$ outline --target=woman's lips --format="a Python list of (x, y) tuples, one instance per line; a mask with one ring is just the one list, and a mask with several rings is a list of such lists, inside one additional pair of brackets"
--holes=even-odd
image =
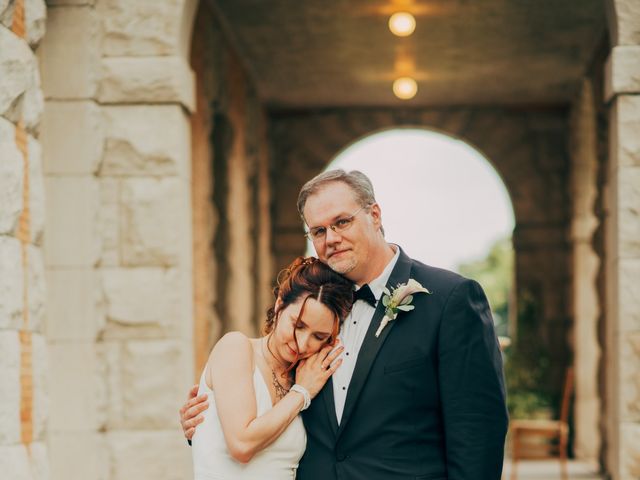
[(288, 344), (287, 346), (288, 352), (292, 355), (296, 356), (297, 354), (297, 352), (292, 349)]

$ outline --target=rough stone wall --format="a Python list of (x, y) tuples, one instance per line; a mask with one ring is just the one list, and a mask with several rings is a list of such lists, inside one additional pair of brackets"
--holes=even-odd
[(38, 63), (34, 52), (44, 35), (46, 15), (46, 8), (43, 0), (2, 0), (0, 6), (0, 476), (17, 480), (48, 478), (49, 465), (45, 439), (49, 399), (49, 389), (45, 329), (45, 278), (42, 241), (45, 209), (41, 145), (39, 137), (43, 103)]
[(572, 268), (573, 272), (573, 316), (572, 341), (574, 354), (575, 388), (574, 421), (575, 430), (574, 451), (577, 458), (598, 459), (600, 451), (600, 418), (601, 404), (598, 383), (598, 371), (601, 354), (598, 336), (598, 322), (602, 309), (597, 290), (597, 279), (601, 260), (593, 245), (595, 232), (601, 222), (596, 213), (596, 203), (598, 192), (597, 116), (592, 82), (585, 78), (571, 114), (571, 171), (570, 184), (572, 204), (571, 238), (573, 246)]
[(48, 438), (52, 478), (130, 479), (135, 478), (188, 478), (191, 461), (175, 416), (193, 376), (192, 317), (191, 160), (189, 114), (194, 105), (192, 72), (182, 46), (182, 21), (189, 23), (189, 1), (158, 2), (113, 0), (62, 1), (49, 2), (47, 33), (39, 52), (46, 103), (42, 130), (48, 216), (45, 229), (46, 275), (49, 284), (47, 330), (50, 363), (51, 409)]
[(640, 4), (632, 0), (609, 0), (607, 4), (610, 12), (609, 23), (613, 48), (607, 61), (605, 79), (605, 98), (609, 107), (609, 161), (607, 179), (605, 243), (607, 252), (606, 281), (606, 348), (609, 354), (607, 361), (607, 467), (613, 479), (636, 479), (640, 477), (640, 288), (640, 193), (640, 92)]
[(273, 185), (274, 197), (274, 250), (277, 264), (282, 265), (305, 250), (301, 223), (295, 208), (298, 190), (305, 181), (321, 171), (343, 148), (367, 135), (383, 129), (406, 126), (432, 129), (460, 138), (478, 149), (493, 165), (501, 176), (510, 194), (516, 218), (513, 240), (516, 253), (516, 274), (517, 298), (533, 298), (539, 313), (538, 341), (548, 345), (551, 358), (552, 376), (549, 380), (555, 391), (561, 391), (570, 350), (568, 335), (570, 324), (570, 252), (567, 228), (570, 217), (570, 203), (568, 197), (568, 153), (567, 149), (568, 117), (566, 110), (526, 110), (490, 108), (463, 108), (420, 110), (375, 109), (365, 109), (277, 112), (271, 112), (271, 141), (274, 165)]

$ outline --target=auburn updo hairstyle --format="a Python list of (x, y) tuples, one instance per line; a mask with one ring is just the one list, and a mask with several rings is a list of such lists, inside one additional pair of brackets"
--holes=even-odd
[(276, 300), (280, 299), (281, 304), (276, 312), (275, 305), (268, 309), (264, 330), (265, 335), (271, 333), (277, 324), (278, 313), (301, 298), (306, 297), (299, 314), (303, 317), (305, 302), (311, 298), (325, 305), (334, 315), (334, 327), (329, 343), (333, 344), (338, 334), (340, 326), (352, 308), (353, 300), (354, 284), (350, 280), (335, 272), (329, 267), (314, 257), (298, 257), (287, 267), (280, 272), (277, 278), (277, 284), (273, 291)]

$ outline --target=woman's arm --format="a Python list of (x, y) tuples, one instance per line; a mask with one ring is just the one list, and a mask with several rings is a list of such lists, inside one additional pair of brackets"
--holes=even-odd
[[(217, 412), (221, 423), (226, 443), (231, 456), (239, 462), (246, 463), (257, 453), (277, 439), (294, 419), (303, 407), (304, 401), (302, 394), (291, 391), (262, 416), (257, 417), (257, 408), (253, 383), (253, 351), (249, 338), (238, 332), (233, 332), (224, 336), (218, 343), (211, 354), (208, 365), (213, 387)], [(339, 354), (339, 350), (327, 357), (332, 347), (326, 347), (317, 354), (304, 361), (305, 367), (304, 383), (299, 382), (308, 390), (313, 398), (339, 365), (340, 360), (328, 369), (321, 368), (323, 359), (328, 365)]]

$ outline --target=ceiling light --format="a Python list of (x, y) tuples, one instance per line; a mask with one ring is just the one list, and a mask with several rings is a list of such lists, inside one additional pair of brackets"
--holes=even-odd
[(398, 12), (390, 16), (389, 22), (389, 28), (392, 33), (398, 36), (403, 37), (411, 35), (414, 31), (416, 26), (416, 22), (414, 16), (409, 13), (405, 12)]
[(406, 100), (413, 98), (416, 94), (418, 89), (416, 81), (412, 78), (408, 77), (400, 77), (394, 81), (393, 86), (393, 92), (399, 99)]

